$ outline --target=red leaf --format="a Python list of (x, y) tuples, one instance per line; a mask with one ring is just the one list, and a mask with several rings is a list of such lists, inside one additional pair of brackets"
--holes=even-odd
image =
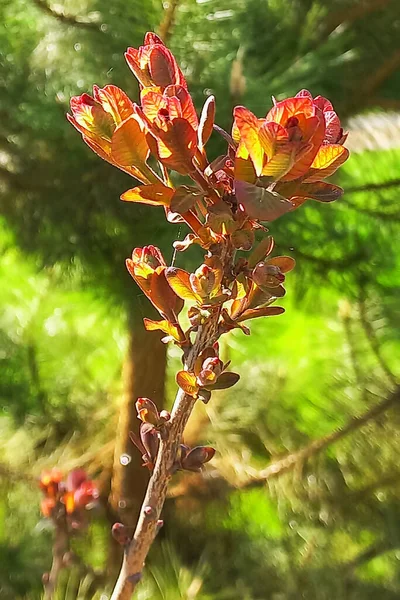
[(128, 190), (121, 195), (121, 200), (131, 202), (138, 202), (158, 206), (164, 205), (165, 206), (170, 206), (171, 199), (174, 195), (174, 189), (166, 186), (161, 183), (139, 186)]
[(201, 150), (207, 142), (210, 137), (213, 130), (215, 114), (215, 100), (214, 96), (209, 96), (204, 104), (201, 114), (198, 132), (198, 142)]
[(144, 325), (146, 330), (151, 331), (161, 330), (163, 332), (172, 337), (177, 341), (183, 341), (182, 339), (183, 337), (180, 328), (166, 320), (156, 321), (146, 318), (144, 318)]
[(240, 322), (251, 319), (266, 316), (274, 316), (282, 314), (286, 311), (283, 307), (275, 306), (271, 306), (267, 307), (255, 309), (251, 309), (244, 311), (240, 317), (236, 319), (236, 322)]
[(203, 386), (207, 389), (211, 391), (216, 390), (226, 389), (231, 387), (237, 383), (240, 379), (240, 375), (232, 372), (224, 371), (218, 378), (216, 382), (212, 385), (208, 386)]
[(256, 247), (250, 256), (248, 260), (248, 267), (253, 268), (259, 262), (265, 259), (272, 251), (274, 247), (274, 241), (272, 236), (268, 236), (262, 240)]
[(241, 139), (249, 154), (253, 163), (257, 176), (260, 176), (262, 172), (264, 161), (264, 150), (260, 142), (259, 135), (260, 123), (256, 116), (248, 109), (242, 106), (234, 107), (234, 113), (235, 123), (240, 133)]
[(349, 155), (349, 151), (344, 147), (340, 145), (323, 145), (319, 150), (310, 168), (310, 170), (304, 182), (308, 183), (320, 180), (330, 176), (338, 169), (338, 167), (346, 161)]
[(295, 266), (296, 262), (292, 257), (286, 256), (279, 256), (268, 259), (267, 263), (269, 266), (271, 265), (279, 267), (279, 268), (282, 273), (286, 273), (291, 271)]
[(133, 113), (133, 106), (132, 102), (125, 93), (125, 92), (116, 86), (112, 85), (107, 85), (103, 88), (94, 87), (94, 97), (102, 106), (105, 111), (111, 114), (116, 125), (118, 125), (130, 117)]
[(309, 198), (323, 202), (329, 202), (334, 201), (343, 195), (343, 190), (341, 187), (328, 183), (320, 181), (313, 183), (303, 183), (299, 184), (293, 183), (279, 183), (276, 188), (279, 193), (285, 197), (290, 198), (296, 197), (303, 198)]
[(277, 123), (267, 122), (263, 124), (259, 130), (259, 139), (262, 146), (269, 161), (276, 153), (278, 149), (283, 143), (287, 143), (288, 139), (288, 133), (286, 129)]
[(199, 191), (195, 188), (191, 188), (187, 186), (179, 186), (175, 191), (173, 195), (171, 200), (170, 207), (171, 211), (183, 215), (193, 207), (197, 200), (204, 196), (204, 193)]
[(181, 371), (177, 372), (176, 379), (177, 383), (182, 390), (187, 394), (196, 398), (199, 387), (196, 382), (196, 378), (194, 374), (187, 371)]
[(190, 124), (183, 118), (176, 118), (167, 124), (167, 129), (154, 132), (154, 137), (149, 136), (148, 140), (153, 152), (162, 163), (181, 174), (187, 174), (193, 170), (192, 161), (197, 149), (197, 136), (196, 132)]
[(199, 124), (197, 114), (191, 97), (187, 90), (181, 85), (169, 85), (164, 91), (164, 95), (168, 98), (176, 98), (179, 102), (181, 110), (181, 114), (182, 118), (186, 120), (193, 128), (193, 129), (197, 130)]
[(241, 230), (234, 231), (231, 235), (231, 239), (233, 246), (237, 249), (241, 249), (247, 251), (251, 250), (252, 246), (254, 242), (254, 231), (250, 229), (239, 229)]
[(148, 296), (151, 301), (157, 309), (171, 321), (174, 321), (176, 317), (183, 308), (183, 303), (179, 295), (175, 294), (166, 277), (166, 269), (162, 267), (158, 267), (156, 271), (152, 274), (150, 282), (150, 289)]
[(269, 191), (261, 187), (243, 181), (235, 180), (235, 191), (238, 202), (243, 205), (250, 218), (265, 221), (273, 221), (293, 208), (294, 205), (277, 193)]
[(184, 300), (198, 301), (202, 302), (202, 298), (197, 295), (193, 290), (190, 283), (190, 277), (189, 273), (182, 269), (177, 268), (173, 267), (166, 268), (166, 277), (169, 284), (173, 290), (178, 296)]
[(149, 150), (145, 134), (136, 118), (132, 116), (116, 128), (111, 141), (111, 158), (118, 164), (125, 167), (133, 165), (139, 168), (145, 163), (149, 155)]

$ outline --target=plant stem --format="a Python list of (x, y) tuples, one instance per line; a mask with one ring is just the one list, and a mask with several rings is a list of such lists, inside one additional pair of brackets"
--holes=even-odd
[(64, 510), (62, 510), (58, 516), (54, 520), (55, 526), (54, 539), (52, 553), (53, 559), (51, 569), (48, 575), (48, 579), (44, 584), (44, 600), (52, 600), (54, 597), (60, 572), (64, 567), (64, 563), (63, 558), (65, 554), (69, 549), (69, 535)]
[[(156, 462), (142, 506), (135, 532), (131, 541), (125, 551), (123, 563), (111, 600), (129, 600), (141, 576), (145, 560), (159, 528), (157, 524), (166, 498), (168, 485), (171, 478), (171, 471), (184, 430), (194, 406), (196, 399), (179, 389), (176, 396), (166, 434), (161, 436), (159, 449)], [(195, 362), (201, 351), (206, 347), (213, 344), (218, 337), (218, 323), (221, 309), (217, 306), (207, 321), (199, 327), (195, 341), (185, 359), (184, 365), (186, 370), (193, 371)], [(227, 244), (222, 249), (221, 259), (224, 265), (228, 265), (232, 259), (231, 250)], [(147, 507), (151, 507), (150, 516), (149, 511)]]

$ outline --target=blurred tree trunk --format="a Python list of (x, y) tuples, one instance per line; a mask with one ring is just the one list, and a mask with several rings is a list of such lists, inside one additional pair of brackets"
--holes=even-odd
[[(149, 397), (161, 408), (164, 403), (164, 388), (166, 365), (166, 346), (160, 340), (160, 334), (156, 332), (147, 332), (144, 328), (142, 320), (138, 318), (134, 306), (128, 315), (129, 337), (127, 352), (123, 369), (123, 395), (116, 435), (116, 441), (110, 499), (110, 503), (113, 510), (124, 524), (133, 526), (136, 522), (149, 477), (148, 469), (143, 468), (140, 453), (129, 439), (129, 431), (139, 432), (139, 422), (135, 408), (135, 403), (138, 397)], [(127, 465), (121, 464), (121, 457), (124, 453), (132, 459)]]

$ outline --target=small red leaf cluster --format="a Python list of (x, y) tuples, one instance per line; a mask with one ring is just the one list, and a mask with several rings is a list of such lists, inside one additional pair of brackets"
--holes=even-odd
[(82, 469), (77, 469), (70, 471), (65, 479), (61, 470), (55, 469), (43, 471), (39, 480), (39, 484), (44, 496), (41, 502), (41, 510), (44, 517), (56, 519), (61, 515), (71, 519), (71, 523), (75, 528), (79, 523), (79, 517), (81, 512), (95, 503), (99, 497), (99, 492), (94, 481), (88, 478), (86, 472)]
[[(166, 425), (170, 419), (170, 415), (168, 411), (163, 411), (159, 412), (155, 404), (148, 398), (138, 398), (136, 405), (138, 416), (141, 422), (139, 436), (130, 431), (130, 438), (134, 445), (138, 448), (142, 455), (143, 465), (151, 471), (153, 470), (159, 450), (160, 442), (160, 438), (164, 435)], [(180, 443), (176, 457), (171, 469), (171, 474), (179, 470), (200, 471), (203, 465), (214, 457), (215, 451), (212, 447), (200, 446), (193, 448)]]

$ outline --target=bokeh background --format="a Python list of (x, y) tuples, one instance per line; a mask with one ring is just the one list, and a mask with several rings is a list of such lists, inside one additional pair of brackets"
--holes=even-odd
[[(84, 466), (101, 487), (101, 507), (93, 511), (90, 528), (73, 543), (85, 566), (63, 573), (57, 599), (107, 599), (120, 556), (108, 533), (114, 520), (133, 522), (148, 477), (126, 436), (136, 425), (133, 401), (145, 394), (167, 408), (174, 398), (178, 351), (161, 345), (156, 334), (144, 333), (141, 319), (152, 311), (125, 270), (124, 259), (135, 246), (151, 243), (161, 246), (170, 259), (173, 239), (184, 239), (185, 229), (165, 224), (162, 210), (119, 202), (119, 197), (133, 182), (90, 152), (65, 118), (70, 97), (113, 82), (135, 99), (138, 87), (123, 58), (126, 47), (139, 46), (147, 29), (160, 32), (180, 61), (198, 108), (211, 93), (217, 97), (217, 123), (229, 130), (233, 105), (243, 103), (261, 117), (271, 107), (271, 94), (280, 99), (306, 87), (331, 99), (350, 132), (348, 143), (353, 155), (334, 180), (346, 189), (343, 199), (330, 206), (312, 202), (272, 224), (278, 252), (295, 256), (298, 266), (288, 278), (285, 315), (252, 322), (250, 338), (236, 331), (222, 341), (222, 353), (242, 375), (233, 391), (217, 392), (208, 406), (198, 406), (187, 431), (187, 442), (215, 445), (218, 453), (202, 477), (190, 474), (175, 477), (164, 512), (165, 525), (150, 556), (139, 600), (394, 600), (400, 598), (400, 289), (400, 2), (396, 0), (166, 0), (0, 0), (0, 597), (5, 600), (42, 598), (41, 574), (51, 566), (51, 528), (40, 517), (37, 478), (43, 468)], [(209, 144), (209, 156), (218, 156), (225, 144), (215, 133)], [(196, 263), (196, 251), (175, 257), (179, 267)], [(132, 461), (123, 468), (119, 459), (124, 452)]]

